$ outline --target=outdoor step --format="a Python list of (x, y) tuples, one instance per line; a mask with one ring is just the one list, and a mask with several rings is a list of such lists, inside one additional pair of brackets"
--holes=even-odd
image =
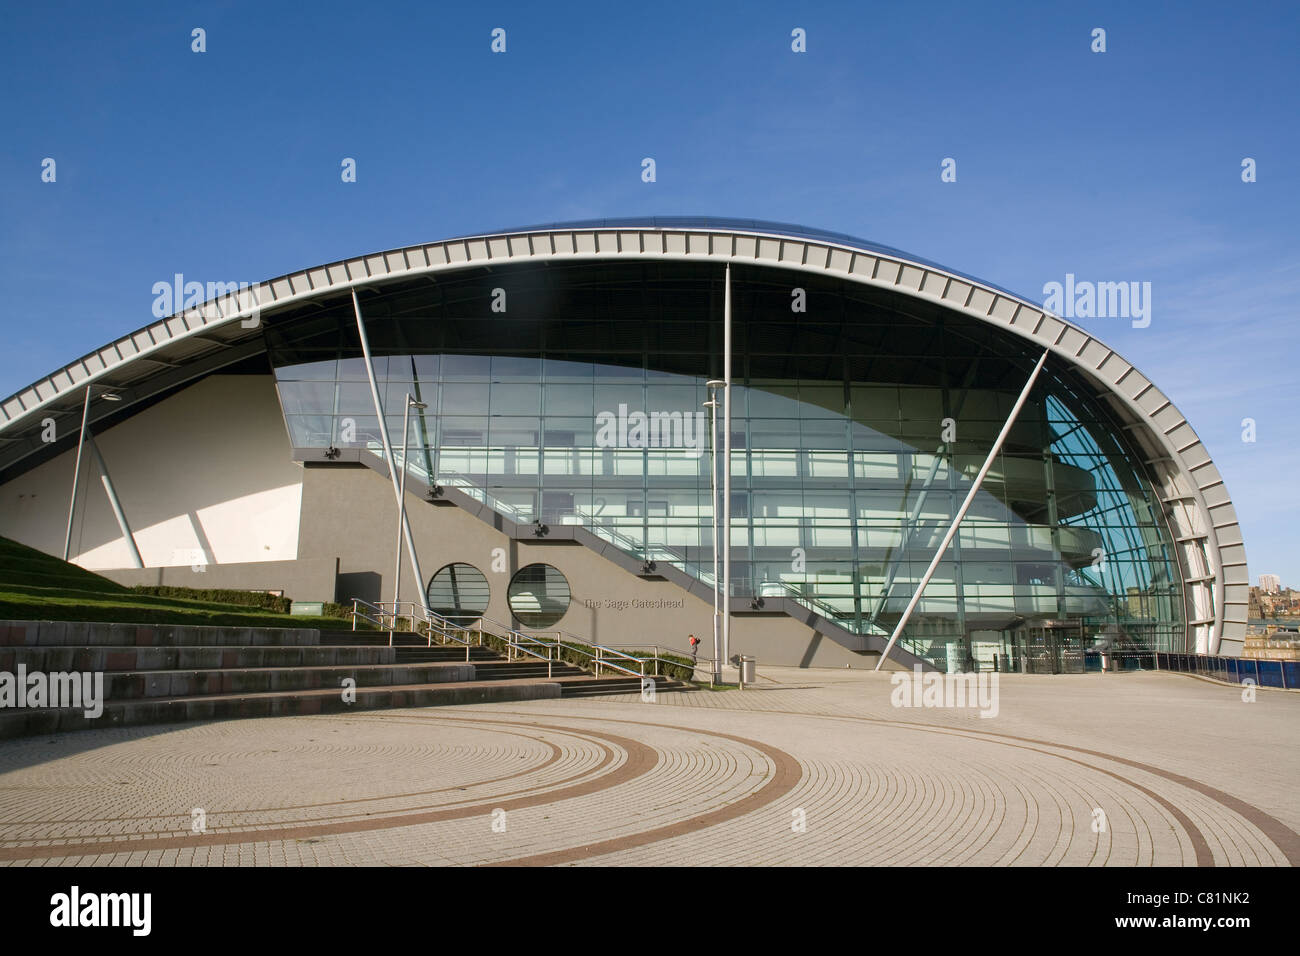
[[(59, 646), (141, 646), (175, 647), (184, 646), (319, 646), (321, 631), (314, 629), (170, 625), (152, 625), (86, 622), (38, 621), (8, 621), (0, 621), (0, 646), (54, 647)], [(372, 642), (354, 640), (338, 643), (367, 644)], [(351, 635), (357, 632), (339, 631), (343, 635)]]
[(543, 667), (552, 666), (556, 668), (564, 667), (587, 673), (575, 665), (558, 659), (553, 661), (539, 660), (529, 658), (509, 660), (502, 658), (477, 662), (481, 668), (496, 669), (522, 667)]
[(379, 644), (397, 646), (428, 646), (428, 637), (409, 631), (398, 631), (390, 632), (386, 630), (338, 630), (338, 631), (321, 631), (321, 643), (326, 644), (340, 643)]
[(546, 662), (520, 663), (503, 662), (497, 663), (475, 663), (477, 680), (497, 680), (528, 676), (549, 677), (590, 677), (587, 673), (578, 667), (557, 662), (549, 667)]
[[(619, 694), (641, 694), (641, 678), (621, 677), (619, 678), (591, 678), (580, 681), (565, 681), (561, 683), (561, 697), (586, 697)], [(655, 678), (655, 693), (671, 690), (677, 691), (694, 690), (693, 685), (664, 678)]]
[[(572, 663), (540, 660), (525, 654), (510, 661), (487, 645), (430, 644), (427, 638), (411, 632), (131, 625), (0, 621), (0, 671), (104, 673), (103, 716), (88, 720), (81, 709), (31, 709), (17, 706), (0, 711), (0, 738), (78, 729), (191, 720), (322, 713), (381, 708), (640, 693), (641, 678), (614, 673), (595, 677)], [(353, 704), (345, 703), (342, 684), (346, 678), (355, 681)], [(656, 689), (689, 689), (679, 682), (657, 678)]]
[[(350, 631), (328, 632), (322, 631), (320, 643), (324, 646), (355, 644), (359, 645), (380, 646), (392, 646), (401, 654), (433, 651), (441, 654), (454, 655), (459, 654), (463, 661), (465, 653), (465, 645), (454, 642), (445, 644), (437, 643), (430, 644), (429, 637), (408, 632), (395, 632), (391, 638), (387, 631)], [(495, 658), (497, 654), (491, 648), (477, 644), (470, 644), (471, 657)]]
[(453, 646), (436, 645), (416, 647), (393, 647), (397, 661), (434, 660), (465, 660), (467, 656), (471, 660), (493, 660), (504, 659), (489, 648), (471, 645), (468, 649), (462, 646)]
[(220, 694), (243, 694), (325, 689), (341, 694), (343, 679), (352, 678), (357, 688), (368, 687), (474, 681), (476, 677), (474, 664), (435, 663), (417, 665), (389, 664), (355, 667), (318, 667), (193, 670), (169, 670), (111, 673), (105, 675), (104, 694), (107, 701), (187, 697)]
[[(640, 689), (641, 683), (640, 678), (627, 677), (607, 678), (598, 678), (587, 675), (587, 679), (582, 682), (585, 687), (628, 687)], [(658, 687), (667, 681), (656, 681)]]
[(353, 645), (382, 646), (389, 646), (390, 640), (388, 631), (362, 630), (339, 630), (335, 631), (322, 631), (319, 642), (322, 646)]
[(207, 646), (161, 647), (105, 645), (91, 647), (68, 645), (54, 647), (0, 646), (0, 671), (14, 672), (21, 662), (29, 672), (105, 671), (184, 670), (227, 668), (374, 665), (396, 662), (394, 649), (384, 646), (288, 646)]
[(39, 735), (66, 731), (199, 720), (230, 719), (277, 716), (297, 716), (391, 708), (468, 705), (557, 698), (561, 692), (559, 682), (543, 680), (522, 680), (514, 681), (465, 682), (357, 688), (355, 703), (346, 704), (337, 688), (283, 692), (217, 695), (107, 702), (99, 719), (88, 719), (80, 709), (37, 709), (15, 708), (0, 711), (0, 739)]

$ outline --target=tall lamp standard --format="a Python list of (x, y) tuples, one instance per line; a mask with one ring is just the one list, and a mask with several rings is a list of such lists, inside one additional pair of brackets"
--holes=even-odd
[[(97, 388), (103, 389), (107, 387), (100, 385), (88, 384), (86, 388), (83, 410), (83, 415), (76, 454), (70, 506), (66, 532), (63, 558), (65, 562), (69, 560), (71, 537), (77, 498), (81, 460), (88, 424), (89, 411), (93, 390)], [(105, 391), (101, 396), (105, 401), (116, 402), (121, 401), (121, 396), (111, 391)]]
[(724, 305), (723, 404), (724, 408), (723, 465), (723, 516), (722, 527), (723, 549), (722, 553), (724, 612), (722, 620), (722, 656), (730, 662), (731, 656), (730, 648), (731, 552), (732, 434), (732, 298), (730, 266), (728, 262), (725, 274)]
[(427, 408), (427, 403), (417, 401), (411, 394), (407, 392), (405, 404), (403, 422), (403, 437), (401, 461), (401, 474), (399, 496), (399, 514), (398, 518), (394, 588), (394, 629), (399, 612), (400, 586), (400, 578), (402, 559), (402, 537), (406, 519), (405, 506), (405, 486), (407, 471), (409, 432), (409, 414), (411, 409), (423, 410)]
[(717, 509), (717, 458), (716, 427), (718, 402), (715, 389), (725, 386), (726, 382), (719, 380), (710, 380), (705, 383), (711, 397), (702, 405), (710, 409), (711, 490), (712, 494), (710, 511), (712, 524), (713, 582), (713, 662), (711, 672), (711, 681), (716, 684), (721, 681), (721, 629), (718, 573), (719, 553)]

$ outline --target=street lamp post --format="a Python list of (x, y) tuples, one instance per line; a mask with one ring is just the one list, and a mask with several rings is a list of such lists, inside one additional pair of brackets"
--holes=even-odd
[(710, 410), (711, 431), (710, 436), (711, 471), (711, 508), (713, 567), (712, 579), (713, 599), (713, 661), (711, 671), (711, 680), (714, 684), (721, 682), (721, 627), (718, 572), (719, 554), (718, 523), (717, 456), (716, 430), (718, 402), (715, 389), (726, 385), (722, 380), (709, 380), (706, 384), (711, 398), (702, 404)]
[(731, 553), (731, 484), (732, 474), (731, 435), (732, 421), (732, 296), (730, 263), (725, 271), (724, 304), (724, 365), (723, 400), (724, 404), (723, 471), (723, 518), (722, 525), (723, 593), (724, 611), (722, 619), (722, 656), (729, 661), (731, 657), (730, 647)]
[[(83, 408), (83, 413), (75, 461), (74, 474), (63, 556), (65, 562), (69, 560), (70, 554), (70, 545), (77, 498), (81, 460), (88, 424), (89, 411), (93, 389), (106, 387), (87, 384)], [(121, 400), (119, 395), (106, 391), (101, 397), (107, 401), (117, 402)]]
[(403, 422), (403, 437), (401, 461), (401, 475), (399, 489), (399, 513), (398, 517), (394, 587), (394, 615), (393, 619), (394, 629), (399, 612), (400, 586), (400, 578), (402, 559), (402, 538), (406, 520), (405, 507), (405, 486), (407, 469), (409, 434), (409, 413), (412, 408), (422, 410), (427, 408), (427, 404), (416, 400), (407, 392), (405, 404)]

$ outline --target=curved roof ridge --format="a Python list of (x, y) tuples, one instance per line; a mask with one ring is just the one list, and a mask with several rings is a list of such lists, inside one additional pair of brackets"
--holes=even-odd
[(459, 241), (478, 238), (559, 231), (601, 229), (704, 230), (749, 233), (766, 236), (781, 235), (793, 238), (826, 242), (870, 253), (899, 259), (939, 270), (1041, 308), (1035, 300), (975, 276), (954, 269), (936, 261), (912, 254), (904, 250), (846, 233), (778, 221), (733, 217), (697, 216), (652, 216), (583, 219), (536, 224), (469, 233), (448, 237), (445, 241)]
[[(963, 272), (889, 246), (838, 232), (788, 223), (746, 218), (697, 216), (644, 216), (567, 221), (469, 233), (341, 259), (254, 283), (252, 290), (269, 292), (268, 301), (256, 300), (260, 309), (273, 308), (280, 303), (274, 289), (293, 285), (292, 279), (312, 273), (328, 274), (333, 268), (351, 263), (403, 255), (407, 252), (441, 244), (559, 232), (628, 230), (733, 233), (820, 243), (941, 272), (1045, 313), (1043, 306), (1032, 299)], [(231, 301), (235, 312), (242, 312), (243, 305), (232, 297), (216, 298), (161, 318), (112, 340), (0, 400), (0, 432), (4, 432), (14, 420), (70, 388), (95, 380), (112, 366), (135, 360), (144, 360), (161, 345), (208, 330), (224, 321), (220, 302)], [(1091, 338), (1091, 333), (1058, 316), (1052, 317)], [(209, 312), (218, 309), (215, 324)], [(23, 398), (35, 401), (30, 406)]]

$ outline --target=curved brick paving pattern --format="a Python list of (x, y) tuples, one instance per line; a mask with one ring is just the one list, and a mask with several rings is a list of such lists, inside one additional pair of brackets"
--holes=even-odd
[[(94, 731), (0, 743), (0, 860), (9, 865), (588, 864), (1285, 865), (1300, 858), (1293, 790), (1298, 758), (1281, 742), (1300, 714), (1300, 696), (1278, 692), (1244, 705), (1233, 689), (1161, 674), (1003, 679), (999, 717), (985, 720), (968, 711), (892, 708), (887, 675), (789, 670), (746, 692), (660, 693), (654, 705), (627, 696)], [(206, 809), (206, 833), (190, 832), (192, 808)], [(1188, 724), (1213, 728), (1198, 738)]]

